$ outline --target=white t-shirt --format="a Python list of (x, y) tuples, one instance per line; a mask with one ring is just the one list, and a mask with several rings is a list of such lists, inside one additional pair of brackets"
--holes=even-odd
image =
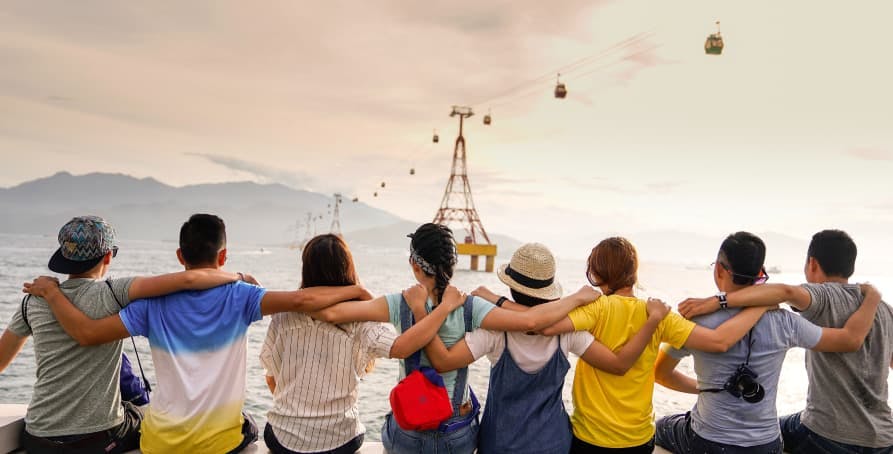
[[(509, 345), (509, 351), (517, 365), (527, 373), (536, 373), (550, 360), (559, 344), (560, 336), (561, 348), (565, 355), (569, 352), (581, 357), (595, 339), (592, 335), (584, 330), (557, 336), (530, 335), (518, 332), (507, 333)], [(485, 355), (494, 366), (504, 351), (506, 332), (478, 329), (465, 335), (465, 340), (475, 360)]]

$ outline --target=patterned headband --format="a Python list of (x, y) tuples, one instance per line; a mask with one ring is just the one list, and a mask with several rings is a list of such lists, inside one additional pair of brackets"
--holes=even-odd
[[(417, 251), (411, 248), (411, 257), (412, 261), (418, 265), (427, 275), (432, 276), (436, 275), (436, 268), (422, 257)], [(455, 266), (457, 262), (457, 259), (455, 247), (453, 248), (450, 260), (450, 265)]]

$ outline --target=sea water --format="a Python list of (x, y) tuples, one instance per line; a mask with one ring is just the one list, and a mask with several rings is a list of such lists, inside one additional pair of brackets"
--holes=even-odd
[[(22, 283), (40, 275), (51, 274), (45, 265), (57, 246), (55, 237), (0, 234), (0, 321), (5, 325), (20, 305)], [(711, 268), (705, 263), (703, 267), (650, 263), (642, 256), (638, 297), (660, 297), (673, 306), (687, 297), (703, 297), (715, 293)], [(295, 289), (299, 286), (301, 265), (298, 251), (281, 248), (230, 244), (226, 270), (251, 273), (267, 288), (281, 290)], [(414, 284), (408, 261), (408, 250), (354, 245), (352, 250), (362, 282), (373, 294), (393, 293)], [(177, 246), (174, 242), (123, 241), (117, 258), (113, 260), (109, 276), (116, 277), (156, 274), (181, 270), (175, 255)], [(367, 429), (367, 439), (377, 441), (384, 418), (389, 409), (387, 397), (398, 376), (398, 360), (378, 360), (374, 370), (360, 384), (359, 401), (361, 418)], [(246, 408), (262, 425), (273, 402), (264, 379), (264, 371), (258, 359), (269, 321), (269, 317), (249, 327)], [(0, 376), (0, 403), (25, 403), (29, 401), (35, 372), (33, 348), (29, 339), (19, 355)], [(782, 372), (777, 404), (780, 415), (800, 410), (804, 407), (807, 381), (803, 349), (793, 349), (788, 353)], [(462, 257), (453, 283), (467, 293), (482, 284), (500, 294), (508, 294), (507, 288), (498, 281), (495, 273), (463, 271), (468, 265), (468, 257)], [(670, 391), (658, 385), (655, 389), (653, 402), (657, 416), (687, 411), (695, 402), (696, 396)], [(584, 260), (558, 260), (558, 277), (567, 294), (585, 284)], [(485, 357), (471, 366), (470, 381), (480, 399), (486, 399), (490, 363)], [(154, 370), (146, 339), (137, 337), (136, 342), (147, 376), (154, 381)], [(893, 282), (874, 276), (856, 276), (854, 281), (870, 280), (889, 296), (893, 294)], [(799, 283), (804, 278), (798, 273), (771, 275), (771, 282)], [(573, 371), (567, 374), (564, 396), (568, 411), (572, 411), (571, 390), (573, 375)], [(693, 377), (692, 361), (689, 357), (680, 363), (679, 369)], [(131, 343), (126, 341), (124, 349), (134, 362)], [(586, 251), (592, 245), (580, 245)], [(571, 357), (572, 369), (577, 358)], [(506, 256), (496, 263), (508, 261)], [(507, 256), (512, 251), (500, 251)]]

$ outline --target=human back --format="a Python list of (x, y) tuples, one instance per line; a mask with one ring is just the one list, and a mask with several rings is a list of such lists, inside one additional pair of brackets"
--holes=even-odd
[[(768, 444), (779, 438), (780, 434), (776, 404), (780, 374), (787, 351), (793, 347), (813, 348), (821, 337), (822, 331), (788, 310), (776, 310), (765, 313), (746, 337), (734, 345), (725, 353), (710, 353), (692, 349), (670, 350), (669, 354), (675, 358), (692, 355), (700, 393), (691, 414), (692, 429), (700, 436), (711, 441), (728, 445), (745, 447)], [(739, 365), (746, 363), (751, 370), (757, 374), (756, 379), (766, 394), (757, 402), (748, 402), (723, 390), (724, 384), (736, 371)], [(738, 313), (741, 309), (729, 309), (693, 319), (700, 326), (715, 328)]]
[[(30, 434), (45, 437), (95, 432), (123, 423), (123, 410), (119, 388), (122, 345), (121, 340), (90, 348), (83, 348), (63, 330), (42, 298), (31, 296), (24, 304), (24, 309), (15, 313), (9, 329), (33, 336), (36, 366), (36, 379), (25, 419)], [(114, 279), (111, 288), (102, 280), (84, 279), (68, 279), (60, 285), (61, 290), (75, 305), (92, 318), (100, 318), (115, 314), (120, 310), (116, 297), (124, 304), (129, 303), (128, 289), (132, 279)], [(103, 377), (98, 381), (71, 379), (78, 376)], [(84, 399), (102, 404), (84, 405)], [(70, 396), (82, 396), (82, 399), (74, 399)]]
[[(806, 367), (809, 378), (806, 407), (801, 415), (802, 423), (818, 434), (837, 441), (854, 445), (879, 448), (893, 446), (893, 417), (888, 401), (888, 380), (893, 354), (893, 310), (888, 304), (879, 304), (872, 327), (859, 351), (844, 353), (807, 351), (806, 356)], [(812, 304), (800, 314), (815, 324), (825, 327), (841, 327), (860, 308), (863, 296), (859, 285), (827, 282), (802, 285), (812, 296)]]
[[(694, 326), (674, 313), (670, 313), (660, 324), (643, 352), (625, 375), (619, 376), (595, 368), (584, 362), (577, 362), (574, 380), (573, 397), (575, 408), (571, 419), (576, 437), (591, 444), (612, 448), (632, 447), (648, 442), (654, 434), (652, 397), (654, 386), (654, 365), (661, 343), (666, 342), (680, 348), (684, 343)], [(646, 302), (634, 297), (614, 294), (602, 296), (595, 303), (577, 309), (568, 315), (576, 329), (585, 329), (609, 349), (615, 351), (627, 343), (642, 327), (648, 318)]]

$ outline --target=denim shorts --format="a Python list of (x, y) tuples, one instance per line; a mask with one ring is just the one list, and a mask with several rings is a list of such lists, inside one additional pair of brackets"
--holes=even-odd
[(389, 413), (382, 428), (382, 443), (386, 453), (397, 454), (411, 454), (415, 453), (436, 454), (471, 454), (476, 451), (479, 427), (479, 423), (476, 416), (469, 425), (449, 433), (443, 433), (435, 430), (429, 431), (410, 431), (401, 429), (394, 419), (393, 415)]

